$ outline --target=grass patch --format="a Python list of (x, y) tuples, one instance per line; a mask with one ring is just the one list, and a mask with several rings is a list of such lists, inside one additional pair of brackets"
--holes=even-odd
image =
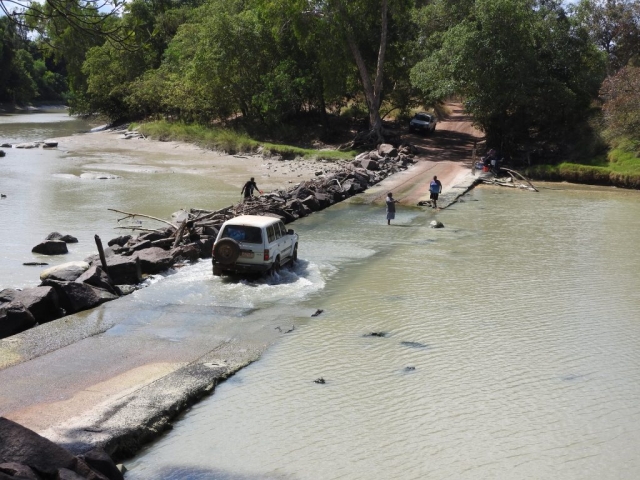
[(332, 161), (352, 159), (358, 153), (354, 151), (320, 150), (303, 148), (289, 145), (261, 142), (252, 138), (246, 134), (229, 129), (214, 127), (207, 127), (197, 124), (188, 124), (181, 122), (169, 122), (165, 120), (160, 120), (137, 125), (137, 130), (146, 136), (162, 141), (181, 141), (196, 144), (204, 148), (221, 151), (231, 154), (256, 152), (261, 146), (265, 154), (279, 155), (288, 159), (299, 157), (307, 159), (324, 159)]
[(628, 145), (621, 145), (620, 147), (612, 149), (608, 154), (591, 158), (579, 164), (566, 162), (555, 165), (540, 165), (532, 167), (526, 170), (526, 174), (536, 179), (555, 181), (567, 181), (577, 183), (603, 185), (610, 185), (627, 188), (640, 189), (640, 159), (635, 149), (630, 149)]

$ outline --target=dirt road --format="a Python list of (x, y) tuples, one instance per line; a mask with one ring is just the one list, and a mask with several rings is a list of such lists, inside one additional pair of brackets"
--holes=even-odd
[(458, 103), (449, 103), (445, 105), (449, 115), (438, 122), (436, 130), (433, 134), (425, 135), (407, 133), (401, 137), (418, 148), (417, 164), (408, 170), (392, 176), (363, 194), (365, 203), (383, 203), (387, 192), (392, 191), (401, 204), (414, 206), (429, 199), (429, 184), (434, 175), (442, 182), (445, 201), (450, 196), (455, 195), (455, 190), (465, 177), (472, 174), (473, 148), (475, 143), (480, 143), (483, 137), (482, 133), (473, 127), (470, 117), (464, 113), (462, 105)]

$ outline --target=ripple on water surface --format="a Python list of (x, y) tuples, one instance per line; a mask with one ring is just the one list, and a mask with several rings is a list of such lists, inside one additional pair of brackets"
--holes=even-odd
[[(131, 462), (128, 478), (299, 479), (455, 478), (460, 479), (634, 479), (640, 468), (640, 336), (638, 282), (640, 255), (632, 242), (614, 241), (640, 235), (640, 210), (637, 192), (566, 190), (544, 190), (539, 194), (482, 188), (473, 193), (475, 200), (438, 215), (447, 228), (440, 230), (426, 228), (430, 219), (400, 212), (399, 221), (409, 228), (386, 228), (377, 209), (363, 206), (336, 210), (302, 221), (297, 229), (310, 240), (309, 256), (326, 284), (301, 303), (323, 308), (324, 314), (304, 322), (259, 361), (236, 375), (176, 424), (174, 430)], [(251, 286), (258, 296), (247, 293), (247, 305), (270, 289), (280, 301), (289, 301), (286, 284)], [(220, 292), (235, 300), (246, 285), (220, 283)], [(322, 376), (324, 384), (313, 383)]]

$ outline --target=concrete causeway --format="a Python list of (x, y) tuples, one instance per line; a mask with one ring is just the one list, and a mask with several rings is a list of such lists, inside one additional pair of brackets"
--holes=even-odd
[[(169, 426), (173, 418), (204, 395), (210, 394), (218, 383), (260, 357), (263, 351), (281, 335), (276, 328), (280, 318), (308, 318), (314, 311), (291, 307), (256, 310), (185, 302), (170, 304), (169, 282), (164, 281), (92, 310), (62, 318), (0, 341), (0, 414), (30, 428), (76, 453), (81, 453), (99, 444), (117, 458), (127, 458)], [(428, 198), (428, 185), (433, 175), (438, 175), (444, 186), (440, 206), (445, 209), (480, 179), (460, 163), (420, 161), (409, 169), (386, 179), (357, 197), (366, 203), (383, 202), (387, 191), (392, 190), (403, 205), (414, 205)]]

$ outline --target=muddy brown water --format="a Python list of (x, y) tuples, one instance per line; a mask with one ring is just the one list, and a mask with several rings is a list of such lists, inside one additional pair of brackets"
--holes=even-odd
[[(258, 311), (278, 312), (283, 331), (296, 326), (258, 361), (218, 387), (215, 394), (181, 417), (172, 430), (127, 463), (127, 479), (445, 479), (635, 479), (640, 468), (640, 290), (640, 254), (634, 241), (640, 234), (640, 196), (639, 192), (548, 184), (538, 193), (478, 187), (460, 203), (436, 215), (446, 228), (429, 229), (434, 213), (421, 209), (399, 208), (394, 226), (385, 226), (384, 208), (352, 202), (341, 204), (296, 222), (295, 229), (301, 235), (300, 266), (275, 280), (247, 282), (213, 278), (207, 261), (182, 269), (134, 295), (161, 308), (172, 308), (177, 319), (182, 305), (205, 311), (215, 305), (257, 311), (243, 323), (268, 321)], [(93, 253), (93, 233), (114, 237), (113, 216), (105, 215), (106, 207), (131, 206), (165, 218), (179, 206), (224, 206), (237, 196), (236, 188), (223, 181), (162, 169), (162, 159), (143, 160), (103, 151), (78, 159), (61, 151), (11, 150), (4, 159), (0, 191), (9, 195), (0, 205), (4, 227), (0, 233), (0, 287), (37, 283), (37, 271), (20, 265), (32, 258), (30, 250), (36, 240), (55, 229), (82, 239), (62, 262)], [(86, 128), (53, 121), (31, 135), (27, 119), (0, 117), (1, 141), (39, 140)], [(164, 326), (163, 334), (176, 342), (190, 334), (188, 323)], [(98, 181), (80, 175), (94, 172), (118, 174), (119, 179)], [(106, 335), (126, 334), (116, 324)], [(297, 313), (324, 310), (317, 318)]]

